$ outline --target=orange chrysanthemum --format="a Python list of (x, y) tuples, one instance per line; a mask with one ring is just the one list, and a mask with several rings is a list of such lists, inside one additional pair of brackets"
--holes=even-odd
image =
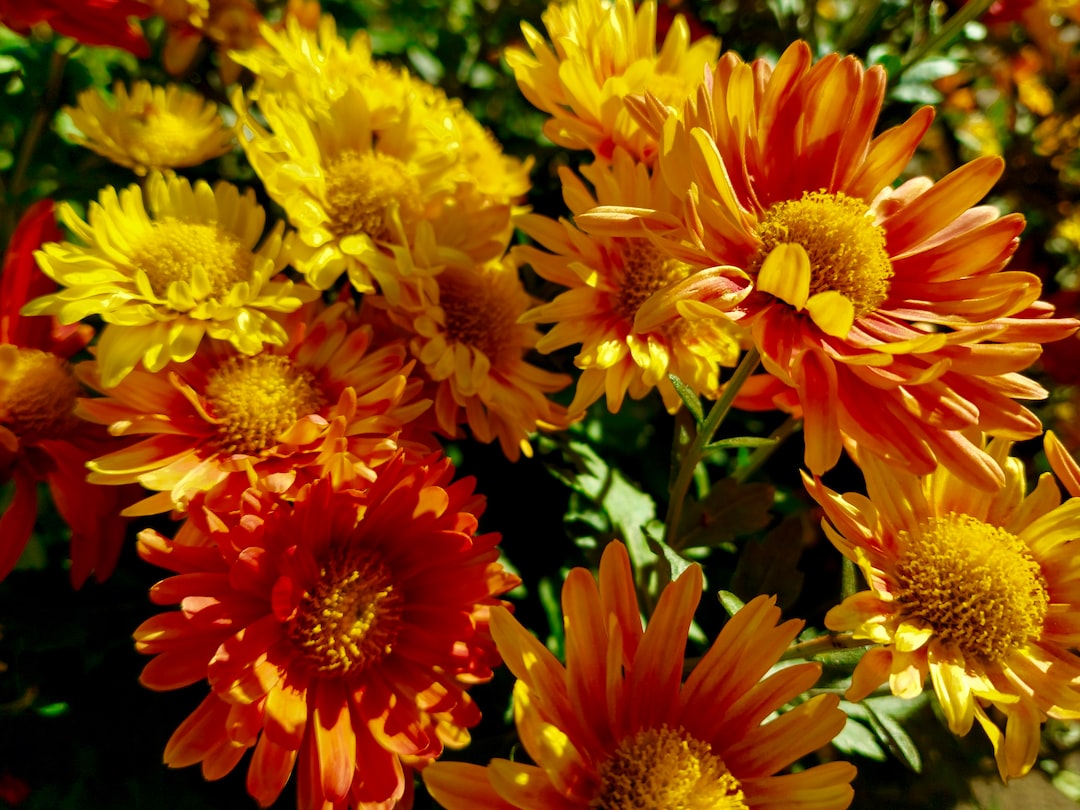
[(139, 680), (154, 690), (176, 689), (208, 678), (211, 693), (179, 727), (167, 744), (164, 761), (174, 768), (202, 762), (204, 775), (211, 780), (231, 771), (250, 747), (255, 749), (247, 772), (247, 789), (263, 808), (275, 801), (295, 768), (300, 807), (389, 810), (413, 787), (409, 768), (435, 759), (445, 746), (462, 747), (481, 714), (464, 689), (489, 678), (498, 659), (487, 628), (489, 611), (518, 580), (498, 564), (497, 533), (475, 534), (484, 499), (474, 494), (472, 478), (450, 482), (454, 471), (448, 460), (433, 456), (412, 465), (398, 454), (368, 491), (335, 490), (325, 478), (303, 492), (294, 504), (277, 501), (199, 529), (203, 545), (181, 545), (149, 530), (140, 533), (139, 550), (145, 560), (179, 573), (155, 585), (150, 594), (157, 604), (182, 603), (183, 610), (150, 618), (134, 633), (139, 651), (158, 656), (146, 666)]
[(44, 241), (59, 238), (52, 200), (44, 200), (29, 208), (18, 226), (5, 255), (0, 280), (0, 486), (14, 483), (14, 498), (0, 516), (0, 579), (7, 575), (16, 564), (31, 535), (37, 515), (37, 484), (47, 483), (55, 506), (71, 529), (71, 580), (79, 588), (93, 570), (96, 580), (103, 581), (113, 570), (125, 535), (126, 523), (119, 513), (132, 494), (129, 490), (105, 490), (86, 482), (85, 462), (124, 442), (112, 440), (103, 429), (82, 422), (74, 412), (77, 399), (83, 392), (67, 360), (86, 346), (93, 332), (85, 325), (62, 326), (53, 318), (22, 317), (18, 310), (29, 298), (49, 292), (56, 287), (36, 266), (32, 254)]
[(680, 105), (694, 92), (706, 69), (719, 55), (719, 41), (706, 35), (691, 43), (690, 28), (682, 14), (671, 20), (659, 50), (657, 34), (657, 3), (647, 0), (636, 7), (632, 0), (555, 0), (542, 15), (550, 43), (530, 24), (520, 26), (531, 53), (520, 47), (507, 48), (504, 55), (525, 97), (535, 106), (553, 117), (544, 125), (544, 133), (555, 143), (568, 149), (588, 149), (601, 159), (610, 159), (616, 147), (624, 148), (638, 159), (652, 161), (658, 145), (624, 108), (623, 98), (649, 91), (673, 107)]
[(459, 435), (459, 426), (466, 423), (474, 437), (487, 444), (497, 439), (506, 457), (516, 461), (522, 454), (533, 455), (528, 436), (538, 429), (566, 426), (566, 411), (547, 397), (569, 385), (570, 377), (541, 369), (526, 360), (526, 354), (535, 347), (540, 336), (534, 327), (518, 321), (532, 301), (526, 293), (514, 262), (506, 258), (480, 265), (448, 266), (432, 277), (433, 287), (416, 288), (414, 295), (394, 306), (383, 298), (373, 299), (376, 306), (385, 308), (389, 318), (410, 336), (409, 348), (433, 386), (434, 416), (439, 432), (451, 437)]
[[(719, 366), (735, 366), (740, 354), (740, 333), (746, 331), (731, 321), (716, 317), (716, 308), (730, 308), (749, 292), (747, 283), (723, 274), (714, 278), (718, 285), (728, 283), (722, 301), (713, 299), (708, 306), (685, 304), (678, 310), (664, 306), (665, 291), (692, 274), (692, 266), (660, 252), (643, 231), (639, 235), (587, 237), (565, 220), (557, 222), (534, 213), (517, 218), (519, 227), (552, 254), (527, 245), (516, 248), (518, 257), (544, 278), (569, 288), (550, 302), (534, 308), (523, 317), (523, 322), (555, 322), (555, 326), (538, 341), (537, 348), (544, 353), (578, 343), (583, 344), (574, 361), (582, 371), (569, 412), (576, 415), (605, 394), (608, 410), (618, 412), (627, 393), (638, 400), (657, 387), (668, 410), (677, 410), (681, 401), (668, 375), (673, 374), (702, 396), (717, 395)], [(564, 199), (573, 216), (600, 205), (620, 205), (666, 212), (674, 219), (679, 205), (658, 176), (617, 148), (611, 164), (593, 164), (580, 170), (596, 191), (592, 193), (570, 169), (560, 168)]]
[(701, 569), (694, 564), (663, 592), (655, 613), (643, 633), (629, 559), (622, 543), (611, 543), (602, 555), (598, 583), (582, 567), (571, 571), (562, 590), (567, 660), (565, 669), (531, 633), (500, 608), (491, 610), (491, 628), (501, 655), (518, 680), (514, 690), (515, 719), (522, 744), (536, 765), (498, 759), (484, 767), (462, 763), (435, 763), (423, 772), (425, 785), (448, 810), (569, 810), (591, 808), (707, 808), (717, 810), (814, 807), (818, 810), (841, 810), (851, 803), (854, 766), (839, 761), (780, 776), (776, 772), (832, 740), (846, 722), (835, 695), (817, 695), (767, 723), (765, 718), (812, 686), (820, 674), (819, 664), (797, 664), (766, 675), (803, 624), (795, 619), (776, 626), (780, 613), (771, 598), (760, 595), (734, 616), (683, 684), (684, 645), (702, 589)]
[[(806, 487), (825, 510), (824, 531), (841, 552), (860, 566), (870, 589), (853, 595), (826, 614), (826, 626), (876, 643), (857, 664), (847, 697), (857, 701), (886, 681), (894, 695), (916, 697), (929, 676), (952, 733), (965, 735), (977, 719), (992, 742), (1003, 779), (1026, 774), (1038, 756), (1041, 722), (1047, 718), (1080, 719), (1080, 657), (1074, 652), (1080, 642), (1080, 577), (1073, 548), (1080, 519), (1080, 496), (1064, 502), (1051, 474), (1044, 474), (1031, 494), (1026, 493), (1023, 463), (1009, 456), (1010, 441), (994, 439), (985, 450), (1006, 471), (1006, 485), (993, 495), (971, 488), (963, 478), (943, 467), (922, 478), (888, 467), (872, 456), (861, 458), (869, 499), (855, 493), (841, 495), (805, 475)], [(1047, 433), (1047, 454), (1074, 496), (1080, 494), (1080, 469)], [(1001, 715), (1008, 719), (1003, 729), (995, 719)]]
[[(1014, 440), (1039, 434), (1039, 419), (1014, 400), (1044, 398), (1046, 390), (1018, 373), (1038, 358), (1041, 343), (1071, 334), (1077, 322), (1047, 318), (1052, 309), (1037, 302), (1042, 286), (1034, 274), (1005, 270), (1024, 224), (1021, 215), (1000, 216), (992, 205), (974, 205), (991, 189), (1004, 167), (999, 157), (974, 160), (935, 183), (923, 176), (892, 188), (930, 123), (933, 110), (924, 107), (903, 124), (871, 138), (885, 92), (886, 76), (881, 66), (866, 70), (855, 58), (830, 55), (813, 65), (809, 46), (800, 41), (787, 49), (773, 69), (761, 59), (749, 65), (730, 53), (723, 57), (691, 103), (678, 116), (652, 98), (633, 105), (664, 145), (658, 165), (665, 182), (685, 205), (682, 220), (626, 207), (601, 208), (576, 218), (585, 229), (617, 237), (648, 226), (673, 255), (700, 268), (729, 267), (728, 275), (749, 278), (755, 287), (732, 315), (749, 328), (767, 370), (792, 391), (778, 403), (803, 415), (807, 466), (819, 475), (837, 463), (845, 439), (901, 468), (925, 475), (941, 462), (983, 490), (1001, 486), (1005, 473), (964, 431), (972, 427)], [(714, 294), (715, 284), (692, 275), (665, 298), (670, 309)]]
[[(414, 399), (422, 384), (408, 377), (413, 362), (407, 362), (405, 345), (393, 344), (371, 352), (372, 330), (355, 323), (355, 313), (349, 303), (341, 302), (293, 321), (288, 343), (246, 356), (223, 343), (205, 344), (189, 362), (169, 366), (158, 374), (136, 369), (102, 398), (80, 400), (80, 410), (89, 420), (110, 426), (113, 435), (148, 436), (130, 447), (90, 461), (90, 481), (106, 484), (138, 483), (159, 493), (128, 509), (130, 514), (150, 514), (185, 507), (195, 493), (212, 491), (210, 502), (214, 509), (231, 509), (239, 492), (253, 480), (281, 494), (295, 493), (304, 483), (330, 475), (336, 484), (365, 483), (375, 478), (373, 468), (389, 459), (399, 446), (400, 432), (430, 403)], [(100, 389), (96, 360), (78, 366), (78, 374), (91, 385)]]

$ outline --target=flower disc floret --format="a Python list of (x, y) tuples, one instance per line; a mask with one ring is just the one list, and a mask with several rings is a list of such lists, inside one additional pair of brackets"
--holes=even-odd
[(68, 362), (52, 353), (37, 349), (0, 344), (0, 425), (15, 434), (21, 444), (32, 444), (42, 440), (67, 438), (77, 429), (80, 421), (74, 414), (75, 399), (82, 394), (82, 389), (72, 372)]

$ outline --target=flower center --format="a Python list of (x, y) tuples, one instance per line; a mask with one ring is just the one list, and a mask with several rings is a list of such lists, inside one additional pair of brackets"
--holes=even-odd
[(250, 357), (236, 356), (230, 358), (210, 376), (205, 391), (211, 414), (219, 422), (217, 442), (222, 452), (229, 453), (257, 454), (276, 443), (280, 434), (304, 416), (318, 412), (326, 402), (314, 376), (310, 371), (295, 368), (287, 356), (265, 354)]
[(445, 315), (445, 329), (449, 339), (481, 351), (497, 366), (502, 356), (518, 351), (513, 337), (513, 328), (518, 314), (500, 292), (505, 288), (483, 275), (460, 272), (449, 268), (439, 278), (439, 303)]
[(1040, 568), (1021, 539), (1004, 530), (963, 514), (951, 513), (942, 518), (931, 518), (914, 533), (901, 532), (897, 576), (900, 587), (894, 598), (906, 614), (925, 621), (943, 642), (956, 644), (964, 654), (989, 665), (1002, 660), (1009, 652), (1039, 633), (1048, 610), (1047, 587)]
[(361, 153), (346, 152), (328, 168), (326, 182), (326, 203), (330, 221), (329, 229), (339, 238), (363, 233), (374, 239), (393, 239), (393, 215), (396, 210), (404, 224), (417, 218), (421, 211), (421, 188), (416, 178), (411, 175), (403, 162), (389, 155), (375, 151)]
[(144, 272), (155, 295), (164, 298), (171, 283), (182, 281), (192, 284), (197, 267), (205, 273), (209, 289), (206, 293), (193, 288), (196, 299), (223, 296), (237, 283), (251, 279), (254, 255), (241, 245), (237, 238), (214, 225), (181, 221), (171, 217), (165, 217), (155, 222), (143, 238), (132, 258), (134, 267)]
[(645, 729), (623, 740), (609, 759), (600, 767), (601, 785), (600, 794), (588, 805), (597, 810), (746, 810), (747, 806), (740, 786), (720, 757), (712, 753), (710, 745), (687, 735), (683, 729), (672, 730), (665, 725), (658, 729)]
[(193, 121), (165, 110), (156, 109), (152, 104), (148, 104), (141, 114), (122, 123), (124, 141), (131, 156), (141, 163), (151, 167), (176, 167), (186, 165), (198, 153), (199, 144), (193, 134)]
[(671, 284), (687, 277), (690, 273), (690, 266), (677, 260), (666, 257), (646, 239), (635, 238), (620, 240), (620, 254), (622, 261), (622, 273), (616, 277), (617, 290), (613, 309), (616, 315), (625, 321), (632, 323), (639, 308), (653, 294)]
[(400, 588), (395, 585), (390, 571), (371, 551), (346, 549), (335, 551), (320, 573), (314, 588), (304, 593), (287, 633), (309, 662), (320, 671), (346, 675), (380, 659), (389, 653), (400, 629), (405, 600)]
[(798, 243), (805, 249), (811, 266), (810, 295), (828, 291), (838, 291), (853, 303), (856, 318), (875, 310), (887, 297), (893, 270), (887, 251), (883, 229), (874, 224), (869, 207), (862, 200), (839, 193), (805, 192), (801, 199), (778, 202), (765, 212), (757, 228), (761, 245), (748, 270), (755, 276), (768, 255), (780, 244)]
[(67, 361), (49, 352), (28, 348), (21, 348), (9, 345), (0, 346), (0, 424), (15, 434), (23, 445), (41, 440), (65, 438), (78, 428), (80, 421), (73, 413), (76, 398), (83, 393)]

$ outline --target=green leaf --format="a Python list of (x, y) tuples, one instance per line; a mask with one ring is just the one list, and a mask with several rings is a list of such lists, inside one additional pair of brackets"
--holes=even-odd
[(669, 570), (667, 580), (672, 582), (679, 577), (692, 563), (669, 546), (661, 539), (646, 532), (645, 537), (650, 549), (667, 564)]
[(721, 589), (718, 593), (718, 597), (722, 605), (729, 616), (733, 616), (744, 607), (745, 602), (733, 593)]
[(800, 517), (793, 517), (785, 520), (760, 541), (751, 541), (744, 545), (729, 586), (733, 592), (747, 598), (760, 594), (776, 594), (778, 606), (790, 606), (800, 594), (804, 575), (797, 567), (802, 552), (804, 527)]
[(716, 482), (705, 499), (699, 502), (688, 502), (685, 507), (677, 545), (679, 549), (697, 547), (714, 547), (731, 541), (736, 537), (764, 529), (772, 519), (770, 509), (774, 502), (775, 492), (772, 486), (762, 483), (752, 483), (740, 484), (732, 478), (726, 478)]
[(760, 437), (747, 436), (743, 437), (734, 437), (722, 439), (713, 442), (706, 446), (707, 450), (741, 447), (754, 448), (776, 444), (777, 440), (771, 437)]
[(679, 396), (688, 409), (694, 417), (696, 423), (700, 425), (704, 419), (704, 414), (700, 400), (696, 393), (691, 389), (679, 378), (673, 374), (669, 374), (668, 377)]
[(866, 710), (871, 729), (899, 761), (903, 763), (911, 770), (916, 773), (922, 773), (922, 763), (921, 756), (914, 742), (896, 718), (883, 711), (877, 712), (874, 699), (868, 699), (862, 703)]
[[(888, 756), (879, 744), (876, 736), (869, 728), (854, 719), (849, 715), (844, 727), (836, 737), (832, 740), (832, 744), (843, 753), (858, 755), (877, 761), (884, 761)], [(843, 708), (844, 701), (840, 701)]]

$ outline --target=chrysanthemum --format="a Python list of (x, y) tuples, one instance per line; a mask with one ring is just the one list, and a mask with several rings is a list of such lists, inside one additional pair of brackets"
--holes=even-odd
[(57, 33), (87, 44), (111, 46), (124, 49), (141, 58), (150, 57), (150, 50), (142, 30), (133, 20), (150, 16), (152, 10), (141, 0), (32, 0), (0, 0), (0, 24), (26, 35), (35, 24), (46, 23)]
[[(964, 435), (972, 427), (1014, 440), (1039, 434), (1039, 419), (1014, 400), (1043, 398), (1046, 390), (1019, 374), (1040, 354), (1040, 343), (1066, 336), (1077, 327), (1073, 319), (1049, 320), (1050, 308), (1037, 303), (1042, 287), (1034, 274), (1004, 270), (1024, 224), (1021, 215), (1000, 216), (994, 206), (977, 205), (1002, 173), (1002, 160), (988, 157), (966, 164), (936, 183), (922, 176), (892, 188), (930, 123), (933, 110), (924, 107), (903, 124), (871, 139), (887, 78), (880, 66), (867, 70), (854, 58), (831, 55), (812, 65), (810, 47), (799, 41), (786, 50), (773, 70), (763, 60), (748, 65), (729, 52), (692, 101), (677, 117), (651, 99), (633, 106), (664, 145), (658, 166), (665, 182), (686, 207), (677, 228), (666, 215), (614, 206), (577, 217), (580, 227), (610, 235), (635, 234), (644, 222), (671, 254), (702, 268), (731, 267), (729, 274), (749, 277), (755, 288), (734, 313), (750, 329), (766, 370), (794, 389), (803, 414), (807, 465), (817, 475), (835, 465), (845, 439), (897, 466), (923, 475), (943, 463), (980, 488), (993, 489), (1005, 480), (997, 463)], [(723, 285), (693, 275), (664, 301), (669, 309), (723, 292)]]
[(854, 766), (839, 761), (778, 777), (776, 772), (831, 741), (846, 722), (835, 695), (815, 696), (767, 723), (765, 718), (812, 687), (821, 672), (818, 664), (797, 664), (766, 675), (803, 624), (796, 619), (776, 625), (781, 613), (770, 597), (757, 596), (732, 618), (683, 684), (684, 647), (702, 588), (701, 568), (694, 564), (663, 592), (656, 610), (643, 633), (629, 559), (622, 543), (611, 543), (602, 555), (598, 584), (583, 567), (569, 572), (562, 595), (566, 640), (566, 667), (503, 609), (491, 610), (491, 630), (503, 659), (518, 679), (514, 691), (515, 718), (522, 745), (535, 764), (497, 759), (485, 767), (461, 763), (434, 763), (422, 773), (428, 789), (447, 810), (483, 810), (603, 808), (607, 810), (697, 808), (713, 810), (812, 807), (818, 810), (845, 809), (851, 801)]
[[(90, 461), (90, 481), (106, 484), (138, 483), (157, 493), (131, 508), (129, 514), (148, 514), (184, 508), (196, 493), (210, 492), (212, 509), (234, 509), (236, 496), (251, 483), (289, 496), (313, 479), (330, 475), (338, 485), (364, 485), (375, 478), (374, 468), (388, 460), (398, 448), (400, 431), (430, 404), (414, 399), (422, 383), (410, 379), (405, 347), (399, 343), (370, 352), (371, 328), (356, 325), (350, 305), (342, 302), (290, 323), (290, 340), (283, 348), (269, 347), (254, 355), (244, 355), (220, 343), (206, 344), (189, 360), (156, 373), (136, 369), (102, 398), (81, 400), (80, 410), (88, 419), (108, 426), (114, 435), (146, 436), (135, 445)], [(100, 370), (92, 360), (77, 367), (81, 377), (94, 387), (101, 387)]]
[[(548, 352), (578, 343), (583, 344), (574, 362), (583, 370), (569, 411), (575, 415), (605, 394), (609, 411), (618, 412), (626, 394), (638, 399), (657, 387), (669, 411), (676, 409), (681, 401), (667, 375), (674, 374), (700, 395), (716, 396), (718, 385), (718, 365), (735, 366), (740, 354), (740, 327), (716, 314), (716, 309), (730, 308), (749, 292), (746, 283), (731, 278), (728, 290), (708, 307), (685, 305), (678, 310), (660, 307), (666, 289), (690, 276), (694, 267), (661, 252), (644, 234), (610, 237), (585, 235), (566, 220), (555, 221), (531, 213), (517, 219), (518, 226), (552, 254), (528, 246), (516, 247), (518, 257), (546, 279), (570, 288), (551, 301), (525, 313), (524, 322), (551, 321), (556, 325), (537, 342), (539, 351)], [(600, 205), (620, 205), (668, 212), (674, 221), (677, 203), (658, 176), (617, 148), (610, 165), (594, 164), (581, 169), (596, 191), (591, 193), (571, 169), (560, 169), (564, 198), (572, 216)]]
[(535, 106), (553, 117), (544, 125), (545, 134), (558, 145), (571, 149), (588, 149), (600, 158), (609, 159), (616, 145), (627, 150), (638, 159), (652, 161), (658, 145), (625, 110), (623, 98), (649, 91), (669, 105), (678, 107), (694, 92), (708, 66), (718, 58), (719, 41), (708, 36), (691, 43), (689, 28), (682, 14), (675, 17), (658, 52), (657, 48), (655, 0), (647, 0), (635, 8), (634, 0), (557, 0), (549, 5), (542, 17), (551, 44), (532, 26), (524, 22), (521, 28), (532, 54), (519, 47), (506, 48), (505, 56), (525, 97)]
[(51, 199), (32, 205), (20, 222), (4, 257), (0, 282), (0, 487), (13, 482), (14, 497), (0, 516), (0, 579), (12, 571), (29, 539), (37, 517), (37, 483), (47, 483), (54, 505), (71, 530), (71, 579), (76, 588), (82, 585), (93, 570), (96, 580), (103, 581), (114, 568), (127, 526), (119, 511), (134, 498), (129, 490), (104, 489), (86, 482), (85, 461), (123, 443), (109, 438), (104, 430), (81, 421), (74, 413), (76, 400), (83, 392), (67, 361), (93, 337), (89, 326), (61, 326), (52, 318), (21, 318), (19, 308), (26, 299), (55, 287), (35, 266), (31, 252), (45, 240), (59, 238)]
[(253, 0), (145, 0), (167, 24), (167, 35), (162, 56), (163, 66), (171, 76), (181, 76), (198, 60), (205, 42), (215, 48), (219, 72), (224, 85), (232, 84), (238, 77), (242, 68), (230, 58), (230, 51), (252, 48), (258, 41), (260, 26), (264, 19)]
[(944, 468), (922, 478), (891, 468), (872, 456), (859, 459), (866, 477), (868, 498), (855, 493), (840, 495), (805, 475), (806, 487), (825, 510), (825, 532), (841, 552), (859, 565), (869, 586), (827, 613), (826, 626), (874, 642), (856, 667), (847, 697), (857, 701), (886, 681), (895, 696), (917, 697), (929, 675), (951, 732), (965, 736), (976, 719), (991, 739), (1002, 778), (1024, 775), (1038, 756), (1041, 722), (1048, 717), (1080, 719), (1080, 657), (1073, 652), (1080, 641), (1080, 581), (1074, 546), (1080, 522), (1080, 497), (1063, 502), (1051, 474), (1043, 474), (1033, 492), (1026, 493), (1023, 463), (1009, 456), (1010, 442), (995, 438), (985, 449), (1007, 474), (1004, 488), (991, 494), (970, 487), (963, 478)]
[(131, 168), (140, 176), (152, 170), (167, 170), (198, 165), (229, 151), (234, 141), (232, 130), (226, 128), (216, 106), (199, 94), (178, 85), (154, 86), (145, 81), (136, 81), (129, 91), (120, 81), (114, 85), (110, 101), (99, 88), (91, 88), (80, 93), (75, 107), (63, 108), (82, 135), (75, 140), (117, 164)]
[(26, 314), (52, 314), (68, 325), (90, 315), (100, 315), (106, 323), (97, 345), (100, 379), (106, 388), (117, 384), (140, 363), (149, 371), (159, 371), (171, 362), (183, 362), (191, 358), (205, 336), (227, 341), (244, 354), (257, 353), (264, 344), (282, 345), (286, 339), (284, 328), (268, 313), (287, 313), (318, 297), (318, 291), (276, 276), (289, 258), (282, 250), (283, 223), (278, 223), (258, 248), (265, 226), (265, 213), (250, 189), (242, 195), (236, 187), (223, 181), (215, 185), (152, 174), (147, 181), (146, 199), (137, 184), (118, 192), (108, 186), (90, 206), (87, 222), (83, 221), (68, 204), (60, 207), (60, 217), (81, 243), (47, 243), (36, 256), (42, 269), (65, 289), (34, 300), (23, 309)]
[(202, 762), (204, 775), (211, 780), (231, 771), (249, 748), (254, 749), (247, 776), (248, 791), (264, 808), (275, 801), (295, 768), (299, 807), (388, 810), (412, 787), (411, 768), (437, 758), (445, 746), (463, 747), (481, 714), (464, 689), (489, 678), (498, 659), (488, 631), (488, 612), (519, 581), (498, 563), (497, 533), (477, 534), (477, 518), (485, 505), (469, 478), (451, 482), (453, 468), (445, 458), (432, 457), (411, 465), (398, 455), (368, 491), (334, 490), (325, 479), (311, 486), (294, 504), (278, 501), (202, 528), (204, 545), (180, 545), (148, 530), (140, 534), (139, 550), (145, 560), (178, 573), (155, 585), (150, 595), (157, 604), (181, 604), (182, 610), (147, 619), (134, 633), (139, 651), (158, 656), (144, 668), (140, 681), (153, 690), (175, 689), (208, 679), (212, 692), (168, 740), (164, 762), (175, 768)]
[(473, 436), (486, 444), (497, 439), (505, 455), (512, 460), (533, 454), (527, 437), (539, 428), (551, 428), (566, 425), (565, 410), (546, 397), (568, 386), (570, 377), (541, 369), (526, 360), (525, 355), (536, 346), (539, 334), (535, 328), (518, 321), (532, 302), (524, 288), (515, 264), (510, 258), (481, 265), (449, 266), (433, 277), (433, 293), (418, 288), (418, 299), (404, 299), (395, 307), (386, 302), (380, 303), (394, 322), (413, 335), (409, 348), (434, 386), (434, 417), (441, 432), (450, 437), (459, 434), (458, 425), (467, 424)]

